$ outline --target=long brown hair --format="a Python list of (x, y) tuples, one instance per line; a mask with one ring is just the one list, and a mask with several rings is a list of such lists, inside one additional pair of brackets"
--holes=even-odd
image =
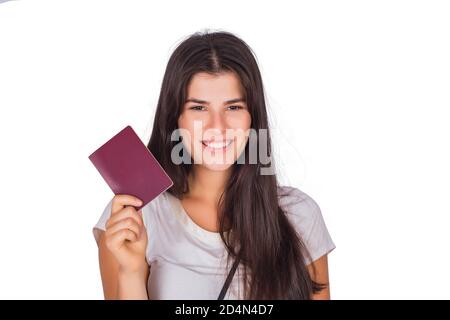
[[(255, 164), (246, 163), (233, 164), (232, 173), (219, 202), (219, 232), (231, 259), (239, 254), (245, 271), (243, 276), (245, 299), (307, 299), (325, 286), (313, 281), (305, 264), (305, 257), (309, 257), (306, 247), (278, 203), (276, 174), (264, 175), (260, 171), (264, 166), (259, 161)], [(170, 57), (163, 79), (152, 131), (148, 147), (174, 182), (168, 192), (179, 198), (189, 191), (188, 176), (192, 168), (192, 164), (184, 163), (176, 165), (171, 160), (171, 150), (177, 142), (172, 141), (171, 135), (178, 127), (177, 122), (185, 102), (188, 84), (193, 75), (199, 72), (214, 74), (225, 72), (234, 72), (240, 78), (251, 117), (251, 128), (256, 130), (265, 129), (269, 132), (262, 78), (253, 51), (243, 40), (231, 33), (223, 31), (217, 32), (206, 32), (193, 33), (179, 44)], [(267, 136), (267, 155), (271, 156), (270, 134)], [(232, 231), (229, 237), (225, 236), (225, 220)], [(243, 154), (249, 159), (248, 142)]]

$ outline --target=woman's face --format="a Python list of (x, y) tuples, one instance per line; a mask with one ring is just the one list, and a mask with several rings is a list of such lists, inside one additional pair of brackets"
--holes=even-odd
[(178, 120), (178, 126), (183, 139), (184, 146), (192, 157), (194, 164), (200, 164), (212, 170), (219, 171), (228, 169), (237, 159), (245, 147), (248, 137), (248, 131), (251, 125), (251, 117), (244, 97), (239, 78), (234, 73), (228, 72), (216, 75), (200, 72), (193, 76), (187, 88), (187, 98), (184, 104), (182, 112)]

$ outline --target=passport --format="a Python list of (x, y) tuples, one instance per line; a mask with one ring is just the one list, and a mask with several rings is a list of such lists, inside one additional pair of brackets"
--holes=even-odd
[(115, 195), (120, 194), (128, 194), (136, 197), (143, 201), (142, 205), (135, 210), (139, 210), (173, 185), (173, 181), (171, 179), (150, 151), (139, 138), (131, 126), (128, 125), (97, 149), (88, 157)]

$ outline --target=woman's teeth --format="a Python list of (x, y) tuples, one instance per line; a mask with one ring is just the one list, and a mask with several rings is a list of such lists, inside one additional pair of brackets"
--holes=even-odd
[(222, 149), (227, 147), (234, 141), (232, 140), (225, 140), (227, 141), (222, 141), (218, 142), (214, 141), (209, 142), (205, 141), (202, 141), (203, 145), (209, 148), (216, 149)]

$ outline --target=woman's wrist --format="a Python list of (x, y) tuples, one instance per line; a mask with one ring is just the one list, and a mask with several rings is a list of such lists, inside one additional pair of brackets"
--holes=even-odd
[(149, 266), (148, 265), (144, 260), (141, 264), (132, 268), (127, 268), (119, 266), (119, 270), (118, 270), (120, 274), (130, 276), (134, 276), (136, 277), (140, 275), (143, 276), (146, 274), (147, 274)]
[(134, 271), (124, 270), (119, 269), (118, 278), (117, 298), (120, 300), (148, 300), (147, 287), (147, 280), (148, 270), (139, 269)]

